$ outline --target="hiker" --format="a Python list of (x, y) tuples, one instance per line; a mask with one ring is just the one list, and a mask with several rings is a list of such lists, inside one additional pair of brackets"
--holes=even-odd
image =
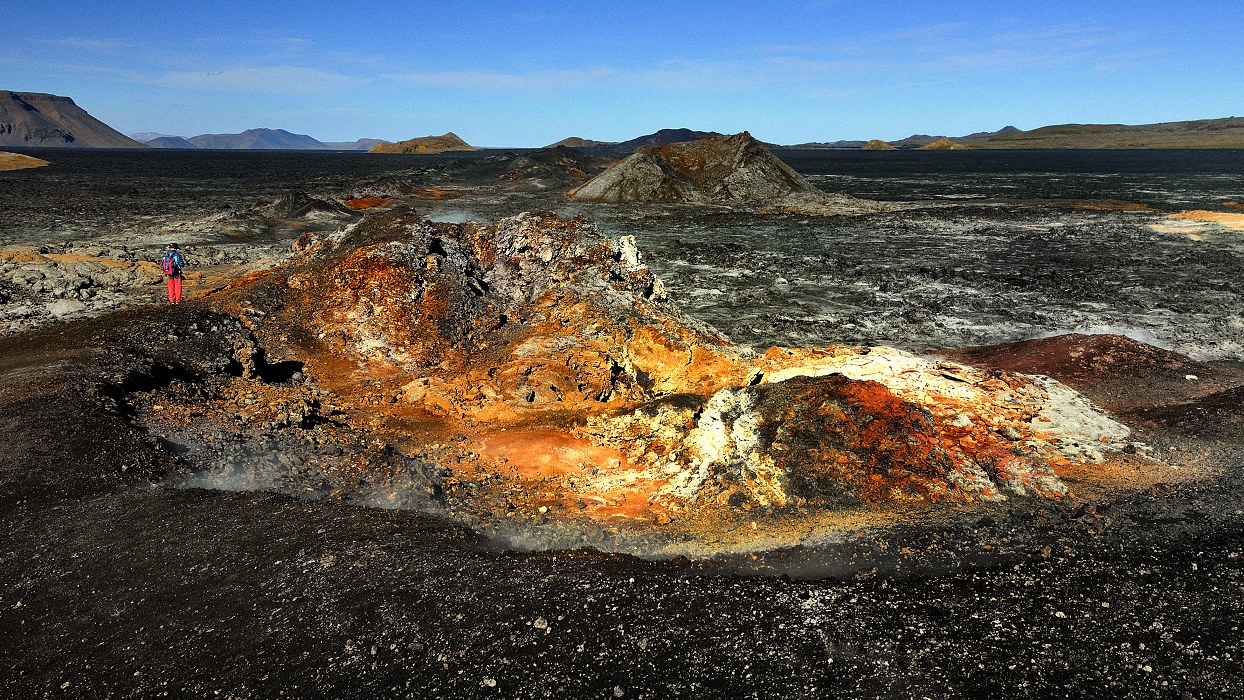
[(180, 252), (176, 243), (169, 243), (163, 255), (161, 265), (162, 271), (166, 278), (170, 303), (176, 304), (182, 302), (182, 271), (186, 263), (184, 258)]

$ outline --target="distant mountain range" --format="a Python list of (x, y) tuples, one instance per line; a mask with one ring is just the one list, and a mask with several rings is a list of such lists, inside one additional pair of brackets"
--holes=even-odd
[[(876, 150), (918, 149), (933, 150), (963, 150), (949, 147), (939, 141), (946, 139), (952, 143), (967, 147), (983, 147), (990, 139), (1022, 132), (1014, 126), (1007, 126), (992, 132), (979, 132), (959, 137), (950, 137), (921, 134), (915, 134), (906, 138), (888, 142), (878, 139), (868, 140), (843, 140), (832, 142), (815, 142), (776, 147), (780, 149), (851, 149)], [(938, 142), (938, 146), (930, 149), (925, 147)]]
[[(43, 93), (0, 91), (0, 147), (212, 149), (247, 150), (325, 150), (424, 153), (477, 150), (452, 133), (413, 139), (393, 144), (377, 139), (360, 139), (350, 142), (322, 142), (309, 136), (278, 129), (250, 129), (238, 134), (204, 134), (187, 138), (155, 132), (140, 132), (128, 137), (105, 124), (75, 104), (72, 98)], [(771, 148), (790, 149), (841, 148), (880, 150), (882, 142), (899, 149), (923, 148), (932, 144), (935, 150), (988, 149), (1244, 149), (1244, 117), (1136, 125), (1110, 124), (1064, 124), (1023, 131), (1013, 126), (955, 137), (918, 134), (891, 142), (852, 140), (805, 143), (787, 146), (765, 145)], [(624, 156), (643, 146), (659, 146), (703, 139), (718, 133), (683, 129), (665, 129), (623, 142), (610, 142), (571, 137), (552, 146), (566, 146), (603, 156)]]
[(1244, 149), (1244, 117), (1162, 123), (1132, 126), (1119, 124), (1068, 124), (1043, 127), (1029, 131), (1018, 131), (989, 138), (982, 147), (1017, 149), (1047, 148), (1114, 149)]
[(322, 142), (308, 135), (296, 134), (280, 129), (256, 128), (236, 134), (205, 134), (186, 138), (151, 132), (141, 132), (130, 135), (150, 147), (164, 149), (254, 150), (330, 150), (365, 151), (384, 141), (377, 139), (362, 139), (352, 142)]
[(71, 98), (42, 93), (0, 91), (0, 146), (15, 147), (94, 148), (143, 148), (143, 144), (128, 137), (98, 120), (76, 105)]
[[(845, 140), (784, 145), (764, 144), (771, 148), (781, 150), (808, 149), (854, 149), (877, 150), (917, 149), (926, 150), (1011, 149), (1244, 149), (1244, 117), (1230, 117), (1221, 119), (1172, 122), (1144, 125), (1100, 124), (1072, 124), (1048, 126), (1026, 131), (1008, 125), (996, 131), (972, 133), (964, 136), (952, 137), (918, 134), (894, 141)], [(712, 134), (684, 129), (666, 129), (622, 143), (601, 142), (578, 138), (564, 140), (560, 145), (570, 145), (572, 140), (589, 145), (573, 146), (589, 152), (626, 154), (643, 145), (661, 145), (704, 138)]]
[(1069, 124), (1048, 126), (1026, 131), (1010, 126), (991, 132), (979, 132), (958, 137), (935, 136), (920, 134), (894, 141), (811, 143), (779, 148), (858, 148), (870, 150), (883, 150), (879, 144), (887, 144), (896, 149), (949, 150), (984, 149), (990, 150), (1003, 149), (1244, 149), (1244, 118), (1231, 117), (1219, 119), (1171, 122), (1143, 125), (1103, 124)]
[(653, 133), (622, 142), (599, 141), (574, 137), (566, 138), (545, 148), (562, 146), (574, 148), (596, 155), (626, 156), (643, 146), (658, 146), (699, 140), (712, 136), (722, 136), (718, 133), (699, 131), (683, 128), (663, 129)]

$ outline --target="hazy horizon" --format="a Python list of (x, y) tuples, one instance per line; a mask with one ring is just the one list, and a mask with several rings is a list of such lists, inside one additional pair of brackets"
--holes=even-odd
[(74, 0), (54, 5), (37, 2), (23, 17), (24, 30), (0, 50), (6, 89), (65, 95), (122, 133), (155, 132), (185, 136), (277, 128), (327, 141), (380, 138), (392, 141), (453, 131), (475, 146), (538, 147), (571, 136), (618, 142), (663, 128), (740, 132), (774, 143), (905, 138), (915, 133), (956, 136), (1013, 125), (1023, 129), (1062, 123), (1150, 123), (1225, 117), (1244, 111), (1232, 89), (1244, 51), (1237, 42), (1244, 20), (1235, 3), (1205, 1), (1194, 8), (1158, 2), (1039, 3), (930, 2), (888, 3), (824, 0), (772, 4), (683, 2), (642, 9), (584, 6), (568, 2), (373, 3), (368, 14), (350, 17), (289, 2), (226, 3), (182, 8), (153, 2), (120, 2), (103, 6)]

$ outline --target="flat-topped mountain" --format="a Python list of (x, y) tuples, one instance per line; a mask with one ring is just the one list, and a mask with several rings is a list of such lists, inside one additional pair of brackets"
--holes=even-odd
[(139, 132), (131, 136), (153, 148), (168, 149), (273, 150), (321, 150), (366, 151), (383, 142), (379, 139), (364, 138), (349, 142), (322, 142), (308, 135), (296, 134), (280, 129), (257, 128), (237, 134), (204, 134), (187, 138), (153, 132)]
[(629, 153), (642, 146), (656, 146), (701, 140), (713, 136), (722, 136), (717, 132), (710, 132), (698, 131), (685, 128), (661, 129), (656, 132), (618, 143), (611, 147), (616, 150)]
[(478, 150), (452, 132), (439, 136), (418, 137), (395, 143), (383, 142), (372, 147), (368, 152), (373, 153), (401, 153), (405, 154), (436, 153), (455, 151), (473, 151)]
[(43, 93), (0, 91), (0, 146), (78, 148), (144, 148), (143, 144), (128, 137), (92, 116), (67, 97)]
[(797, 210), (821, 213), (842, 213), (880, 210), (878, 203), (825, 193), (818, 189), (773, 154), (746, 131), (732, 136), (717, 135), (694, 141), (642, 147), (568, 195), (572, 200), (616, 203), (631, 202), (654, 203), (716, 203), (782, 211)]
[(995, 135), (984, 144), (985, 148), (1052, 148), (1167, 149), (1244, 148), (1244, 117), (1172, 122), (1142, 125), (1104, 124), (1068, 124), (1047, 126), (1032, 130)]
[[(906, 138), (887, 142), (877, 141), (864, 145), (870, 150), (881, 150), (877, 144), (884, 143), (899, 149), (943, 150), (960, 150), (964, 148), (993, 149), (1220, 149), (1244, 148), (1244, 117), (1159, 123), (1143, 125), (1105, 124), (1067, 124), (1047, 126), (1025, 131), (1009, 125), (992, 132), (981, 132), (955, 137), (915, 134)], [(826, 144), (804, 144), (784, 148), (832, 148), (851, 143), (840, 141)]]
[(667, 128), (622, 142), (600, 141), (575, 137), (569, 137), (549, 146), (549, 148), (563, 146), (577, 149), (599, 155), (627, 156), (642, 146), (662, 146), (667, 144), (694, 141), (721, 134), (714, 132), (699, 131), (685, 128)]
[(204, 134), (185, 139), (196, 148), (230, 150), (324, 150), (324, 144), (308, 135), (294, 134), (283, 129), (256, 128), (247, 130), (238, 134)]

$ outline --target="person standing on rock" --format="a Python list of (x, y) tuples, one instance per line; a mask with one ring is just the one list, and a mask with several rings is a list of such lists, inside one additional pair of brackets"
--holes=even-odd
[(182, 271), (186, 263), (184, 258), (180, 252), (176, 243), (169, 243), (163, 255), (161, 266), (167, 282), (169, 301), (175, 304), (182, 302)]

